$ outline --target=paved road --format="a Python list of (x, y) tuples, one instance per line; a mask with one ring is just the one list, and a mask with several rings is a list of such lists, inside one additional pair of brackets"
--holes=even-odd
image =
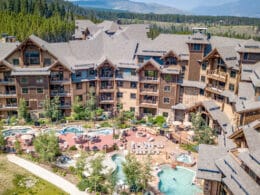
[(17, 164), (18, 166), (22, 167), (35, 175), (49, 182), (68, 193), (72, 195), (85, 195), (88, 193), (80, 191), (79, 191), (76, 186), (63, 178), (41, 167), (33, 163), (22, 158), (15, 156), (17, 155), (9, 154), (11, 155), (7, 155), (8, 160), (13, 163)]

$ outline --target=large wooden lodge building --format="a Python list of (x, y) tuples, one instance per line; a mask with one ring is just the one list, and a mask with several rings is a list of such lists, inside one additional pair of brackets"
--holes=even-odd
[[(194, 33), (190, 35), (179, 35), (161, 34), (152, 41), (145, 36), (148, 30), (147, 25), (130, 25), (126, 26), (108, 21), (96, 25), (88, 21), (79, 20), (75, 22), (77, 27), (72, 41), (59, 43), (48, 43), (33, 34), (22, 42), (6, 43), (0, 43), (0, 117), (4, 118), (16, 114), (20, 98), (25, 98), (31, 116), (36, 118), (40, 117), (43, 110), (43, 103), (46, 98), (51, 98), (58, 96), (60, 100), (60, 108), (64, 116), (70, 116), (73, 102), (77, 96), (82, 104), (86, 102), (91, 87), (93, 87), (99, 106), (106, 111), (115, 114), (120, 103), (123, 110), (134, 111), (136, 116), (141, 117), (148, 114), (165, 116), (169, 122), (187, 120), (190, 112), (200, 112), (210, 126), (218, 130), (219, 136), (218, 146), (213, 146), (202, 145), (199, 157), (197, 177), (205, 180), (204, 194), (211, 194), (243, 194), (253, 194), (254, 189), (247, 189), (253, 193), (248, 193), (243, 185), (251, 187), (252, 183), (259, 187), (259, 171), (260, 153), (250, 149), (250, 144), (244, 140), (253, 135), (247, 133), (252, 129), (255, 139), (259, 134), (259, 123), (255, 122), (260, 119), (260, 42), (213, 36), (205, 33), (203, 28), (194, 29)], [(243, 184), (244, 180), (236, 176), (236, 179), (226, 179), (225, 170), (235, 163), (228, 152), (235, 149), (246, 148), (246, 154), (236, 154), (239, 165), (233, 165), (238, 169), (237, 173), (250, 174), (254, 181)], [(254, 166), (251, 170), (243, 159), (248, 157), (253, 152)], [(211, 153), (216, 155), (211, 158), (205, 156)], [(243, 167), (241, 171), (238, 167)]]

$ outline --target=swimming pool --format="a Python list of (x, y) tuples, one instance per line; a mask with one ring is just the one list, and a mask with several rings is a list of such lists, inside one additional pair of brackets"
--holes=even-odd
[(124, 184), (126, 180), (125, 173), (124, 175), (123, 168), (123, 162), (125, 162), (125, 157), (121, 156), (123, 155), (116, 154), (112, 156), (112, 158), (113, 162), (116, 164), (116, 174), (117, 184)]
[(2, 132), (4, 137), (13, 136), (17, 134), (28, 134), (26, 133), (33, 130), (30, 128), (22, 128), (20, 129), (15, 129), (3, 130)]
[(159, 183), (158, 185), (160, 192), (161, 192), (165, 195), (180, 195), (178, 194), (185, 195), (194, 195), (202, 193), (202, 190), (197, 186), (192, 184), (195, 174), (196, 173), (192, 171), (182, 167), (177, 166), (177, 170), (172, 168), (168, 165), (163, 165), (162, 167), (161, 165), (161, 170), (158, 174), (159, 179)]
[(82, 134), (84, 132), (80, 127), (70, 126), (71, 127), (66, 127), (60, 131), (61, 134), (72, 133), (78, 134)]
[(183, 162), (188, 164), (192, 164), (193, 162), (193, 160), (191, 156), (187, 154), (181, 153), (183, 154), (181, 154), (175, 159), (179, 162)]
[(93, 136), (104, 135), (110, 135), (114, 132), (113, 131), (112, 129), (99, 129), (101, 130), (96, 130), (88, 133), (89, 136)]

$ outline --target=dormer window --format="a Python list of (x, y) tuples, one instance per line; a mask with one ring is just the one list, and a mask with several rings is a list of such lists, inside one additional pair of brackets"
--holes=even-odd
[(82, 75), (80, 71), (77, 71), (76, 74), (76, 78), (81, 78)]
[(195, 51), (201, 51), (201, 44), (193, 44), (192, 46), (192, 50)]
[(167, 59), (166, 57), (166, 61), (165, 64), (168, 65), (176, 65), (177, 63), (177, 59), (174, 57), (168, 57)]

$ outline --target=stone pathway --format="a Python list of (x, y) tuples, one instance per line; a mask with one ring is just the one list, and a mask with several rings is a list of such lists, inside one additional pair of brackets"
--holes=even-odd
[(49, 182), (66, 192), (72, 195), (85, 195), (88, 193), (80, 191), (76, 186), (63, 178), (33, 163), (29, 161), (12, 154), (10, 154), (6, 156), (10, 162), (14, 163), (23, 168), (27, 170), (37, 176)]

